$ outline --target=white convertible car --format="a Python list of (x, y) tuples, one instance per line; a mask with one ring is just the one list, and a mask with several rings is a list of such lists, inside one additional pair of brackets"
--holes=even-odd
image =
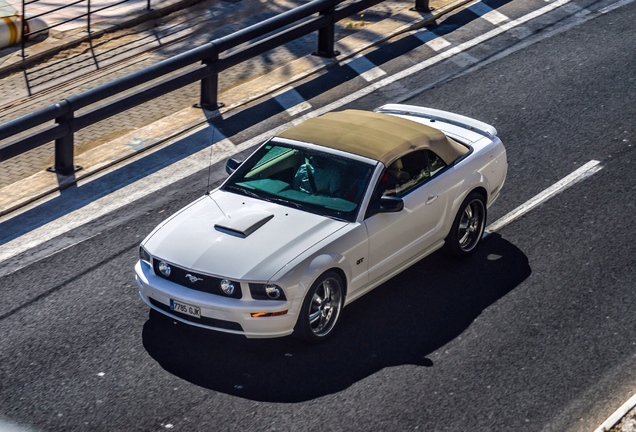
[(246, 161), (228, 160), (229, 177), (218, 189), (206, 194), (163, 222), (140, 244), (140, 259), (135, 268), (141, 297), (150, 307), (183, 323), (253, 338), (278, 337), (294, 333), (309, 341), (321, 341), (333, 333), (343, 307), (441, 247), (459, 256), (470, 254), (482, 239), (488, 207), (497, 199), (507, 174), (506, 151), (493, 126), (464, 116), (427, 108), (396, 104), (383, 106), (372, 112), (353, 110), (329, 113), (293, 127), (263, 143)]

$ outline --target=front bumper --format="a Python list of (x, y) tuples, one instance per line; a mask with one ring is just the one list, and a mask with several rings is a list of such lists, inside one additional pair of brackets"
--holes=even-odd
[[(296, 323), (301, 304), (298, 300), (277, 301), (261, 300), (254, 300), (245, 294), (249, 292), (248, 283), (243, 284), (244, 299), (235, 299), (193, 290), (155, 275), (150, 266), (142, 261), (138, 261), (135, 267), (136, 277), (141, 298), (151, 308), (174, 319), (184, 323), (216, 331), (243, 335), (249, 338), (269, 338), (286, 336), (292, 333)], [(201, 319), (170, 310), (170, 299), (183, 303), (199, 307), (201, 311)], [(253, 317), (251, 313), (278, 313), (286, 310), (287, 314), (276, 316)]]

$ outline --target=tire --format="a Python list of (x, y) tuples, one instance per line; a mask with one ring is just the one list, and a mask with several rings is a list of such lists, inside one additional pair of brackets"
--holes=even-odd
[(464, 257), (473, 252), (481, 240), (485, 227), (487, 215), (487, 211), (484, 197), (480, 194), (476, 192), (471, 192), (461, 205), (453, 224), (451, 230), (446, 239), (445, 245), (448, 252), (458, 257)]
[(333, 331), (338, 321), (343, 304), (344, 298), (344, 285), (341, 277), (335, 271), (327, 271), (316, 280), (305, 297), (295, 330), (295, 335), (303, 340), (316, 343), (325, 340)]

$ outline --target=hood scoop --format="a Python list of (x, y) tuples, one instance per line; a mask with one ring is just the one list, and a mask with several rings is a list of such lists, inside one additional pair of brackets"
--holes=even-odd
[(215, 229), (220, 232), (240, 238), (246, 238), (265, 224), (275, 216), (268, 212), (260, 211), (244, 208), (246, 209), (240, 209), (231, 214), (227, 214), (224, 220), (214, 225)]

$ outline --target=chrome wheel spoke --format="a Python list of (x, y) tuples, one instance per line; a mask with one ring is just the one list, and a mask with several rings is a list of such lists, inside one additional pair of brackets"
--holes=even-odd
[(316, 290), (312, 298), (309, 310), (308, 318), (310, 327), (312, 332), (317, 335), (322, 335), (328, 333), (334, 325), (337, 319), (340, 306), (340, 285), (335, 281), (331, 279), (325, 279), (322, 283)]
[(458, 236), (459, 246), (463, 249), (472, 249), (478, 241), (478, 237), (482, 228), (483, 222), (483, 210), (482, 210), (479, 202), (474, 201), (467, 205), (462, 215), (462, 217), (458, 226)]
[(472, 225), (471, 221), (473, 216), (472, 209), (469, 205), (465, 210), (462, 218), (459, 225), (459, 241), (462, 246), (466, 244), (470, 239), (471, 225)]
[(322, 315), (320, 310), (317, 310), (317, 311), (310, 314), (309, 319), (310, 324), (311, 324), (313, 328), (318, 320), (319, 321), (321, 319)]

